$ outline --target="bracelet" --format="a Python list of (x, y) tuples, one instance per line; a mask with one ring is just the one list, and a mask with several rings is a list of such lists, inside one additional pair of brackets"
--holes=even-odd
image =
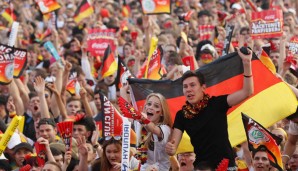
[(290, 160), (290, 156), (285, 154), (284, 154), (280, 157), (285, 157), (289, 159), (287, 160)]
[(16, 111), (11, 111), (13, 112), (9, 112), (9, 117), (12, 118), (15, 116), (16, 116)]
[(253, 76), (251, 75), (242, 75), (246, 78), (249, 78)]

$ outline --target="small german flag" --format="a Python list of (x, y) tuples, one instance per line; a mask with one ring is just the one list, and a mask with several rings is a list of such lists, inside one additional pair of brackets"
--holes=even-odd
[(242, 114), (242, 119), (246, 134), (248, 143), (249, 150), (251, 151), (255, 151), (263, 146), (263, 148), (265, 148), (269, 158), (271, 166), (272, 166), (278, 169), (276, 170), (282, 171), (283, 169), (283, 165), (281, 157), (281, 152), (278, 146), (281, 142), (283, 140), (279, 137), (273, 134), (256, 121), (243, 113)]
[(118, 57), (118, 67), (116, 81), (116, 88), (118, 92), (120, 89), (123, 85), (123, 84), (127, 83), (127, 79), (133, 77), (134, 77), (130, 71), (128, 69), (122, 60)]
[(125, 0), (124, 0), (122, 8), (122, 16), (127, 18), (128, 16), (129, 18), (130, 12), (130, 7), (127, 5)]
[(11, 8), (7, 8), (4, 10), (5, 11), (1, 13), (1, 16), (6, 19), (9, 23), (10, 24), (14, 23), (12, 22), (14, 21), (18, 18), (17, 17), (13, 10)]
[(109, 44), (104, 53), (103, 63), (102, 64), (101, 70), (102, 78), (104, 78), (113, 74), (117, 71), (117, 63), (115, 59), (114, 54), (111, 49), (111, 48)]
[(94, 11), (93, 7), (90, 4), (88, 0), (83, 0), (82, 2), (75, 12), (74, 19), (75, 22), (78, 23), (84, 19), (85, 18), (90, 16)]

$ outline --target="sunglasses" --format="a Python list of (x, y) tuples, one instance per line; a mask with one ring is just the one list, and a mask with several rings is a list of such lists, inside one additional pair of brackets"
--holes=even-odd
[(107, 136), (106, 135), (105, 140), (108, 141), (112, 139), (117, 140), (118, 141), (122, 139), (122, 136)]

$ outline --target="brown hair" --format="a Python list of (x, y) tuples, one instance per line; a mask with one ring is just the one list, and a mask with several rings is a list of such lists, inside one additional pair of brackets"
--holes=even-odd
[(62, 169), (57, 163), (52, 161), (49, 161), (45, 163), (46, 164), (44, 165), (49, 164), (56, 166), (59, 170), (57, 171), (62, 171)]
[(122, 149), (122, 142), (120, 140), (116, 140), (113, 138), (111, 138), (111, 139), (104, 142), (103, 145), (103, 151), (101, 159), (101, 167), (100, 171), (101, 170), (109, 171), (112, 166), (110, 162), (108, 160), (106, 154), (106, 150), (107, 146), (111, 145), (115, 145), (118, 149), (120, 152)]

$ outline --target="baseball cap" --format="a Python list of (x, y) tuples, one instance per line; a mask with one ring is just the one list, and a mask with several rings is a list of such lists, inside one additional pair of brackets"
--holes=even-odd
[[(73, 137), (72, 139), (72, 146), (71, 150), (72, 152), (71, 156), (76, 159), (78, 159), (78, 148), (76, 140)], [(65, 144), (59, 143), (51, 143), (50, 146), (52, 148), (54, 148), (60, 151), (60, 152), (65, 153), (66, 151), (66, 149)]]
[(212, 16), (210, 12), (207, 10), (202, 10), (198, 12), (198, 18), (202, 17), (203, 16), (210, 16), (208, 17)]
[(28, 143), (23, 142), (17, 145), (13, 148), (13, 153), (15, 154), (18, 150), (23, 149), (25, 149), (31, 152), (32, 153), (33, 153), (33, 149), (31, 145)]
[(40, 127), (40, 125), (51, 125), (55, 128), (56, 128), (56, 124), (54, 120), (50, 118), (44, 118), (40, 119), (40, 120), (38, 124), (38, 127)]

